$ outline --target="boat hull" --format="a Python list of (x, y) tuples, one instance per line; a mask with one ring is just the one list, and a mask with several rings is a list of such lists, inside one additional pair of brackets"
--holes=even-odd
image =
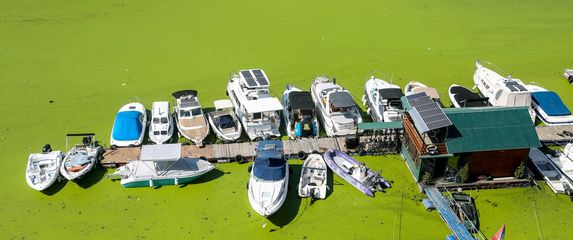
[(202, 176), (203, 175), (199, 175), (197, 176), (186, 177), (178, 178), (152, 179), (146, 179), (148, 180), (143, 179), (135, 180), (126, 179), (121, 181), (121, 185), (124, 187), (128, 188), (145, 187), (156, 187), (172, 185), (177, 185), (186, 184), (192, 182)]

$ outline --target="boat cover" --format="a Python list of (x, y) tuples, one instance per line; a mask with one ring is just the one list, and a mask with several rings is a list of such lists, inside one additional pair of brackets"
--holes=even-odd
[(73, 152), (71, 156), (68, 157), (68, 161), (65, 164), (66, 167), (70, 168), (76, 166), (82, 166), (87, 164), (90, 163), (90, 159), (89, 158), (85, 153), (81, 152)]
[(286, 170), (286, 162), (284, 159), (264, 158), (259, 158), (255, 160), (253, 169), (253, 173), (257, 178), (265, 180), (272, 181), (281, 180), (285, 178)]
[(383, 89), (379, 89), (378, 91), (380, 96), (385, 99), (399, 99), (404, 95), (401, 89), (399, 88), (385, 88)]
[(294, 91), (289, 93), (289, 101), (291, 109), (309, 110), (313, 110), (314, 108), (314, 103), (311, 96), (310, 92), (304, 91)]
[(127, 111), (123, 112), (119, 112), (116, 117), (113, 129), (112, 135), (114, 140), (121, 141), (129, 141), (138, 140), (142, 133), (142, 128), (143, 128), (142, 124), (140, 120), (142, 113), (135, 111)]
[(230, 114), (226, 114), (219, 117), (219, 127), (222, 129), (233, 128), (235, 127), (235, 123), (233, 118)]
[(336, 108), (343, 108), (354, 107), (355, 103), (351, 95), (347, 92), (335, 92), (330, 95), (330, 101), (332, 105)]
[(539, 105), (539, 106), (547, 115), (552, 116), (562, 116), (571, 115), (570, 111), (562, 101), (560, 97), (554, 92), (550, 91), (542, 91), (538, 92), (532, 92), (532, 98), (535, 103)]

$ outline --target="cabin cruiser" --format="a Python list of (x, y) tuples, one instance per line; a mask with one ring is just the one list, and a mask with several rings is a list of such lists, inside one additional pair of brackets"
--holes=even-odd
[(497, 73), (485, 67), (484, 68), (479, 61), (475, 63), (477, 68), (474, 74), (474, 81), (475, 85), (483, 96), (488, 98), (492, 106), (525, 106), (529, 107), (529, 112), (533, 122), (535, 119), (535, 113), (531, 106), (531, 92), (527, 89), (522, 81), (511, 77), (503, 77)]
[(267, 217), (277, 212), (285, 201), (287, 195), (289, 176), (289, 168), (287, 160), (284, 155), (284, 150), (282, 141), (276, 140), (264, 140), (257, 143), (254, 162), (250, 169), (250, 178), (248, 184), (248, 198), (252, 207), (256, 212), (264, 217)]
[(112, 133), (110, 137), (110, 144), (112, 148), (121, 147), (132, 147), (142, 145), (147, 124), (147, 112), (143, 104), (136, 102), (132, 102), (121, 107), (117, 114), (113, 124)]
[(322, 121), (327, 135), (330, 136), (337, 136), (354, 135), (357, 131), (357, 125), (362, 122), (362, 118), (352, 96), (349, 92), (338, 85), (336, 85), (335, 81), (330, 81), (327, 77), (321, 76), (314, 80), (311, 86), (311, 95), (315, 105), (318, 114)]
[(174, 129), (173, 117), (170, 113), (170, 106), (169, 102), (153, 102), (152, 107), (151, 115), (152, 113), (149, 129), (149, 139), (157, 144), (162, 144), (168, 141), (172, 138)]
[(405, 96), (407, 96), (422, 92), (425, 92), (433, 101), (437, 103), (442, 107), (443, 107), (443, 103), (442, 103), (438, 92), (437, 89), (428, 86), (422, 83), (414, 81), (412, 81), (407, 84), (406, 85), (404, 91)]
[(283, 107), (278, 99), (271, 96), (269, 88), (270, 83), (264, 71), (260, 69), (252, 69), (248, 70), (241, 70), (233, 75), (229, 81), (227, 87), (227, 92), (232, 102), (237, 116), (242, 123), (245, 132), (251, 140), (268, 138), (269, 137), (280, 137), (280, 119), (279, 112), (283, 110)]
[(373, 77), (372, 77), (365, 83), (365, 93), (362, 98), (363, 104), (368, 107), (367, 112), (375, 122), (384, 122), (401, 121), (403, 108), (402, 105), (401, 98), (404, 94), (398, 85), (391, 84), (383, 80)]
[(487, 98), (482, 97), (479, 93), (476, 93), (469, 89), (459, 85), (453, 84), (448, 89), (449, 96), (453, 106), (456, 108), (467, 107), (484, 107), (491, 106)]
[(571, 112), (563, 102), (557, 93), (550, 91), (539, 86), (533, 85), (526, 85), (525, 87), (531, 92), (532, 102), (532, 106), (535, 111), (538, 118), (548, 126), (567, 125), (573, 124), (573, 116)]
[(319, 132), (319, 127), (317, 117), (316, 117), (314, 105), (310, 92), (301, 90), (292, 86), (288, 85), (286, 89), (283, 93), (282, 101), (284, 107), (283, 112), (283, 117), (285, 124), (285, 129), (290, 139), (304, 138), (317, 137)]
[(218, 100), (214, 101), (215, 111), (207, 113), (208, 119), (212, 129), (216, 134), (218, 138), (226, 142), (233, 142), (239, 139), (241, 135), (242, 129), (241, 124), (233, 110), (233, 106), (231, 101), (227, 99), (223, 100)]
[(203, 141), (210, 132), (209, 125), (201, 107), (200, 103), (197, 96), (198, 92), (195, 90), (182, 90), (172, 93), (172, 96), (176, 99), (176, 103), (174, 109), (175, 120), (180, 134), (184, 137), (190, 140), (198, 146), (203, 146)]

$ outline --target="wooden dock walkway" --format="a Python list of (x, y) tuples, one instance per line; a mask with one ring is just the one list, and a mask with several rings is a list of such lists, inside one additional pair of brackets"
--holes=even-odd
[(562, 126), (540, 126), (536, 127), (536, 131), (538, 135), (539, 139), (542, 144), (549, 145), (564, 145), (570, 142), (573, 142), (573, 134), (563, 134), (568, 132), (573, 133), (573, 125), (566, 125)]

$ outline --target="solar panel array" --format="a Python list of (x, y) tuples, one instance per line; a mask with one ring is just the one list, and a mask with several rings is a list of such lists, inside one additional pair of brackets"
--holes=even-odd
[(269, 82), (262, 70), (258, 69), (254, 69), (256, 70), (244, 70), (240, 71), (241, 76), (243, 77), (247, 86), (251, 88), (256, 87), (267, 87), (269, 86)]
[(513, 92), (527, 91), (527, 89), (522, 85), (517, 82), (513, 81), (507, 81), (509, 82), (505, 82), (506, 86)]
[(425, 92), (419, 93), (407, 96), (406, 97), (411, 107), (414, 108), (423, 122), (427, 126), (427, 130), (432, 130), (450, 126), (453, 124), (445, 114), (439, 104), (432, 100)]

